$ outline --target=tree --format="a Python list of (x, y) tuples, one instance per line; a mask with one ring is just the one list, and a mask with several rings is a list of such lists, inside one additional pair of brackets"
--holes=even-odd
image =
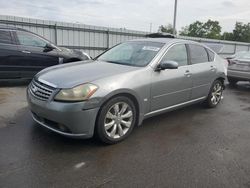
[(220, 36), (221, 30), (221, 26), (220, 26), (218, 21), (216, 21), (208, 20), (208, 21), (204, 23), (199, 21), (197, 21), (191, 24), (190, 25), (183, 28), (182, 29), (180, 32), (180, 35), (187, 36), (198, 37), (205, 38), (220, 39), (221, 35)]
[(222, 40), (225, 40), (234, 41), (234, 36), (232, 32), (224, 32), (221, 37)]
[(173, 29), (174, 31), (172, 24), (167, 24), (169, 25), (163, 26), (164, 25), (159, 26), (158, 32), (163, 32), (173, 34)]
[(206, 38), (219, 39), (221, 38), (221, 26), (220, 26), (218, 21), (213, 21), (209, 19), (206, 23), (203, 24), (203, 28), (205, 32), (205, 36)]
[(235, 27), (233, 31), (234, 32), (224, 32), (221, 38), (221, 39), (235, 41), (246, 42), (250, 42), (250, 23), (246, 24), (245, 24), (241, 22), (236, 22)]

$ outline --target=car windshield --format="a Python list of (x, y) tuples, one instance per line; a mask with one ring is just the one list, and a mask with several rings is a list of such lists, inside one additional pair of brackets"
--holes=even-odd
[(111, 63), (126, 65), (133, 66), (143, 67), (149, 64), (157, 54), (164, 45), (164, 43), (155, 42), (141, 41), (135, 41), (131, 42), (126, 42), (118, 45), (113, 48), (112, 48), (97, 58), (97, 60), (105, 61)]
[(238, 52), (235, 56), (236, 58), (241, 59), (250, 59), (250, 52), (245, 51), (243, 52)]

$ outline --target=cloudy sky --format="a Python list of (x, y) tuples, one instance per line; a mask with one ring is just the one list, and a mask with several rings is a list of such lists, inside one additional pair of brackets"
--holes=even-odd
[[(156, 31), (159, 25), (166, 25), (172, 22), (173, 18), (174, 0), (37, 0), (0, 0), (0, 15), (10, 15), (42, 19), (62, 21), (110, 27), (124, 28), (136, 30), (149, 31), (150, 29), (150, 23), (152, 23), (153, 31)], [(232, 30), (236, 21), (246, 22), (244, 23), (250, 22), (250, 0), (209, 0), (205, 1), (199, 0), (178, 0), (178, 10), (177, 25), (178, 31), (182, 27), (191, 23), (197, 20), (205, 21), (208, 19), (219, 20), (224, 31), (228, 31)]]

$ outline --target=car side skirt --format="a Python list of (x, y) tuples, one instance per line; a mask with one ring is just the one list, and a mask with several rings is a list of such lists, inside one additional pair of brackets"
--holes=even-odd
[(182, 107), (185, 106), (196, 103), (200, 102), (206, 99), (208, 97), (206, 96), (192, 100), (182, 103), (176, 105), (170, 106), (166, 108), (161, 109), (154, 111), (148, 113), (144, 115), (144, 117), (145, 119), (159, 114), (174, 110)]

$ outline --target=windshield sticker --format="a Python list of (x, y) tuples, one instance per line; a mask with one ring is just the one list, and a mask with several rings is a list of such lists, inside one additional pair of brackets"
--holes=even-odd
[(161, 49), (160, 48), (151, 46), (145, 46), (141, 49), (144, 50), (153, 51), (157, 52)]

